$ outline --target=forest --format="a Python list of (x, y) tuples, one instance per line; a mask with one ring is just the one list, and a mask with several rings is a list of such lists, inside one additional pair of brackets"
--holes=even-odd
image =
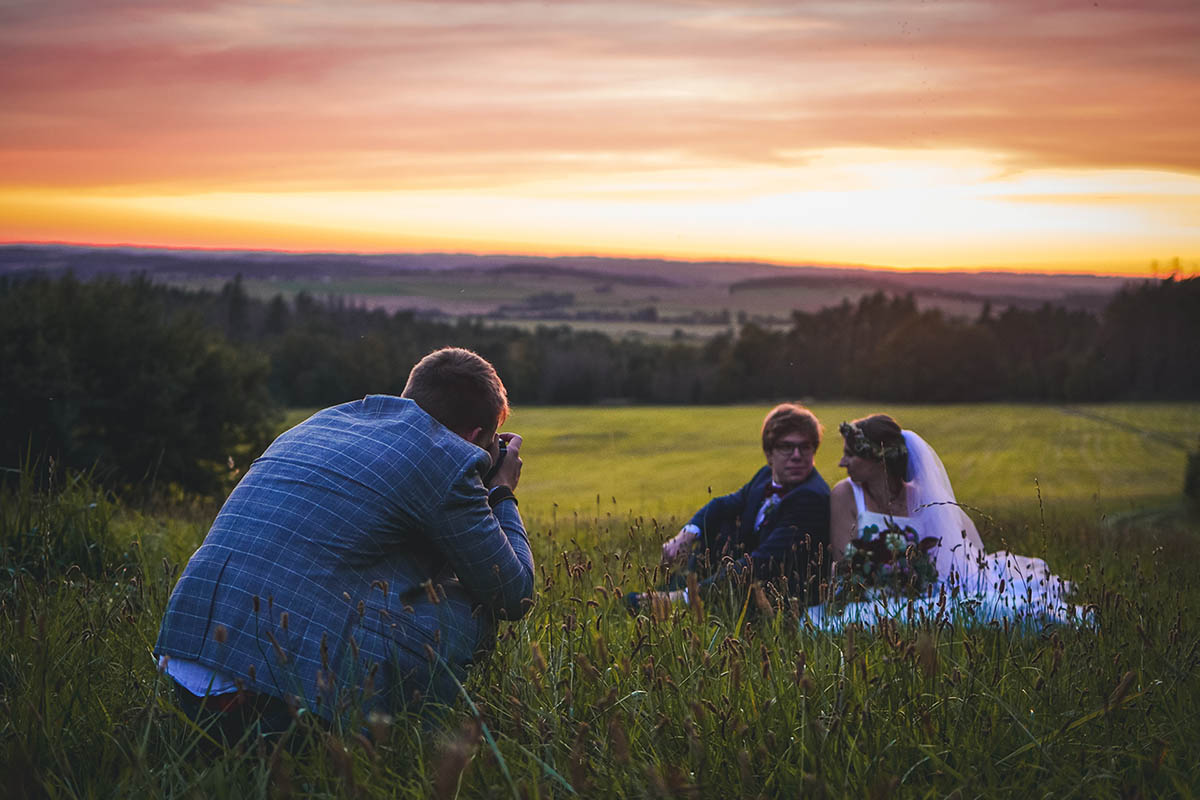
[(151, 487), (157, 482), (211, 492), (272, 437), (282, 408), (325, 406), (375, 393), (401, 393), (411, 364), (434, 347), (453, 344), (476, 350), (495, 364), (516, 405), (657, 404), (720, 404), (808, 398), (914, 403), (989, 402), (1063, 403), (1200, 399), (1200, 278), (1129, 283), (1100, 313), (1046, 306), (1032, 310), (987, 308), (970, 320), (919, 307), (911, 295), (874, 294), (812, 313), (795, 311), (786, 330), (744, 323), (698, 344), (690, 341), (656, 341), (546, 326), (530, 330), (467, 319), (455, 321), (367, 309), (305, 293), (263, 301), (249, 297), (237, 277), (216, 293), (165, 287), (142, 275), (81, 280), (70, 276), (0, 278), (0, 446), (5, 468), (45, 456), (78, 470), (102, 463), (113, 483)]

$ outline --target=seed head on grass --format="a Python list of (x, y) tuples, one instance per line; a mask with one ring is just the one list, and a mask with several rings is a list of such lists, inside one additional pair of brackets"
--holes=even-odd
[(893, 795), (900, 783), (900, 778), (896, 776), (886, 776), (881, 778), (872, 786), (869, 797), (873, 800), (885, 800)]
[(279, 664), (285, 665), (289, 662), (286, 653), (279, 644), (272, 632), (267, 631), (266, 634), (272, 646)]
[(272, 750), (268, 763), (268, 767), (271, 783), (272, 795), (279, 800), (285, 800), (291, 797), (293, 792), (293, 781), (290, 767), (283, 757), (285, 737), (281, 737)]
[(544, 674), (547, 668), (547, 664), (539, 643), (535, 641), (530, 642), (531, 665), (538, 675)]
[(1131, 670), (1126, 672), (1111, 693), (1105, 705), (1106, 713), (1118, 707), (1127, 695), (1136, 677), (1135, 672)]
[(761, 584), (756, 582), (752, 588), (754, 602), (759, 612), (763, 614), (766, 618), (773, 618), (775, 614), (776, 610), (769, 600)]
[(651, 764), (647, 764), (645, 768), (645, 774), (647, 781), (655, 796), (664, 798), (669, 797), (671, 794), (663, 777), (658, 768)]
[(687, 716), (683, 722), (688, 741), (689, 754), (694, 763), (702, 760), (704, 755), (704, 744), (699, 732), (693, 719)]
[(681, 766), (674, 764), (666, 765), (664, 778), (670, 797), (699, 797), (700, 788), (693, 783)]
[(464, 722), (458, 733), (443, 744), (440, 750), (438, 760), (434, 767), (434, 777), (433, 796), (440, 800), (456, 797), (463, 772), (474, 757), (481, 739), (481, 724), (477, 718), (472, 717)]
[(743, 789), (748, 792), (752, 789), (753, 775), (751, 765), (751, 760), (749, 752), (742, 748), (737, 754), (738, 769)]
[(666, 622), (670, 621), (672, 609), (670, 600), (667, 593), (654, 591), (647, 594), (650, 601), (651, 619), (655, 622)]
[[(363, 682), (363, 702), (365, 703), (375, 696), (376, 675), (380, 666), (378, 662), (373, 662)], [(331, 679), (331, 686), (336, 685), (336, 679)]]
[(353, 759), (343, 743), (333, 734), (327, 733), (324, 737), (327, 752), (335, 772), (343, 781), (349, 790), (347, 794), (354, 795), (357, 791), (357, 785), (353, 765)]
[(937, 650), (932, 637), (928, 632), (922, 631), (918, 637), (916, 645), (916, 653), (918, 662), (927, 677), (936, 675), (938, 663)]
[(687, 574), (688, 603), (697, 624), (702, 625), (704, 622), (705, 614), (703, 601), (700, 595), (699, 580), (696, 572), (692, 571)]
[(799, 651), (796, 655), (796, 662), (793, 675), (794, 682), (797, 687), (801, 688), (803, 694), (807, 695), (813, 686), (812, 680), (806, 675), (807, 659), (807, 655), (805, 651)]
[(367, 718), (367, 726), (372, 738), (377, 745), (381, 743), (386, 742), (394, 721), (392, 716), (382, 712), (376, 711), (372, 711)]
[(372, 761), (378, 761), (379, 757), (377, 750), (369, 738), (360, 732), (354, 732), (352, 738), (368, 755)]
[(569, 767), (572, 784), (576, 791), (584, 792), (590, 787), (587, 750), (587, 737), (591, 727), (586, 723), (581, 723), (572, 747), (569, 758)]
[(431, 604), (436, 605), (440, 603), (440, 599), (434, 587), (432, 579), (430, 579), (420, 584), (425, 591), (428, 599)]

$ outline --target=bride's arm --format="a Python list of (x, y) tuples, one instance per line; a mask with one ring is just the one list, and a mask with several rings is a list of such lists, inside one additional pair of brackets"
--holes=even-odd
[(847, 544), (855, 537), (857, 525), (857, 514), (850, 480), (846, 478), (837, 483), (831, 491), (830, 500), (831, 509), (830, 532), (831, 561), (835, 564), (843, 558)]

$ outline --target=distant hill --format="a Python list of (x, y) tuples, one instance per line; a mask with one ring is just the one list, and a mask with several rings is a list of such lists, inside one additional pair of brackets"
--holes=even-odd
[[(71, 272), (83, 279), (99, 275), (144, 273), (164, 283), (191, 284), (234, 278), (260, 282), (264, 292), (275, 286), (319, 285), (322, 291), (345, 294), (387, 308), (437, 308), (437, 286), (444, 292), (447, 279), (473, 293), (474, 304), (457, 309), (447, 298), (446, 313), (476, 313), (486, 307), (499, 286), (508, 289), (507, 304), (524, 290), (534, 293), (549, 288), (576, 292), (584, 304), (588, 295), (581, 288), (609, 299), (613, 284), (624, 289), (619, 293), (621, 305), (659, 304), (701, 309), (759, 310), (776, 318), (791, 308), (811, 310), (870, 293), (913, 294), (920, 304), (943, 307), (951, 313), (969, 313), (982, 305), (1034, 307), (1049, 303), (1075, 309), (1097, 311), (1127, 282), (1124, 278), (1090, 275), (1057, 275), (993, 272), (913, 272), (859, 267), (785, 266), (748, 262), (579, 257), (543, 257), (438, 253), (359, 254), (351, 253), (298, 253), (56, 245), (0, 245), (0, 275)], [(368, 294), (357, 286), (371, 280)], [(396, 291), (390, 292), (387, 281), (397, 281)]]

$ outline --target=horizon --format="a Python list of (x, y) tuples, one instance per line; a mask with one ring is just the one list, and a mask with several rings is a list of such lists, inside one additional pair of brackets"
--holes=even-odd
[(86, 250), (137, 250), (182, 253), (230, 254), (294, 256), (415, 256), (462, 256), (468, 258), (498, 258), (564, 260), (659, 261), (676, 264), (765, 266), (786, 269), (809, 269), (851, 272), (990, 275), (1057, 278), (1143, 279), (1176, 278), (1183, 279), (1198, 276), (1197, 264), (1188, 271), (1181, 262), (1154, 265), (1152, 273), (1140, 272), (1123, 273), (1076, 270), (1066, 271), (1015, 269), (992, 266), (966, 267), (915, 267), (911, 268), (857, 263), (822, 263), (807, 261), (790, 263), (751, 259), (725, 258), (687, 258), (658, 255), (612, 255), (578, 252), (551, 255), (513, 252), (476, 252), (461, 250), (364, 250), (294, 249), (211, 246), (148, 245), (126, 242), (99, 243), (63, 241), (0, 241), (0, 249), (14, 247), (47, 248), (59, 247)]
[(68, 0), (55, 4), (23, 4), (0, 11), (0, 243), (299, 253), (437, 253), (751, 263), (892, 271), (991, 272), (1143, 277), (1200, 271), (1200, 48), (1200, 7), (1174, 0), (1129, 4), (972, 0), (952, 4), (855, 0), (839, 3), (564, 2), (550, 6), (465, 0), (450, 3), (209, 0), (142, 5), (132, 0)]

